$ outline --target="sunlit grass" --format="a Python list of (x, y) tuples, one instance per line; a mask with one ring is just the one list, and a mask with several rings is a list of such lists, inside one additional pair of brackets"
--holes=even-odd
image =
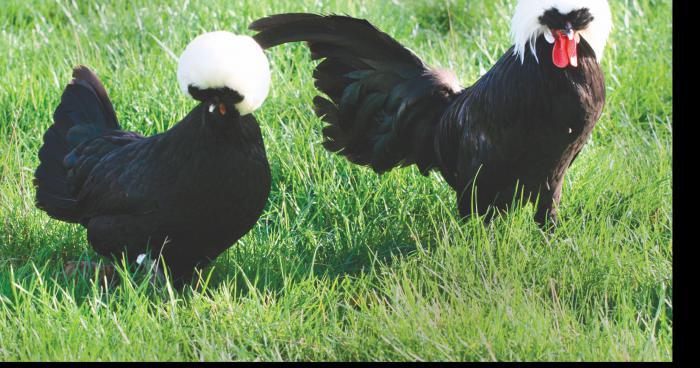
[(0, 13), (0, 341), (0, 360), (625, 360), (671, 360), (672, 345), (672, 185), (671, 0), (612, 0), (615, 26), (603, 63), (607, 87), (607, 106), (592, 138), (567, 174), (560, 213), (561, 225), (552, 235), (543, 234), (533, 222), (531, 206), (516, 209), (485, 227), (478, 219), (458, 221), (454, 194), (437, 174), (423, 177), (413, 168), (393, 171), (380, 177), (327, 152), (320, 146), (322, 124), (311, 111), (313, 64), (304, 45), (285, 45), (269, 51), (274, 84), (267, 102), (256, 115), (261, 124), (273, 175), (273, 189), (266, 209), (257, 226), (204, 272), (205, 283), (180, 293), (167, 287), (153, 288), (143, 275), (122, 275), (131, 280), (106, 290), (93, 274), (71, 280), (63, 277), (63, 262), (97, 257), (87, 244), (83, 228), (52, 220), (33, 206), (32, 178), (42, 137), (73, 66), (82, 63), (94, 69), (106, 85), (123, 128), (151, 134), (167, 129), (195, 105), (177, 89), (175, 56), (199, 32), (221, 29), (248, 34), (247, 24), (261, 16), (288, 11), (339, 12), (367, 19), (405, 44), (433, 66), (451, 67), (468, 86), (509, 47), (508, 22), (515, 1), (329, 1), (255, 0), (70, 2), (5, 0)]

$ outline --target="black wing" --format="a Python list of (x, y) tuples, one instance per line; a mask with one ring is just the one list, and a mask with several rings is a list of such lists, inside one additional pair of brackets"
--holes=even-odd
[(145, 138), (136, 133), (122, 131), (92, 139), (77, 148), (65, 159), (69, 169), (69, 182), (80, 207), (84, 220), (97, 216), (118, 215), (141, 215), (156, 210), (165, 197), (169, 195), (172, 184), (176, 179), (177, 172), (164, 161), (161, 165), (155, 164), (163, 153), (163, 147), (157, 143), (163, 137), (161, 135)]

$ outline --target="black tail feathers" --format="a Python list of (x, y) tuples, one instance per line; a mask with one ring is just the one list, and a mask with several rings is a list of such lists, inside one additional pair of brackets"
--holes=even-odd
[(73, 78), (65, 88), (60, 103), (56, 109), (53, 118), (54, 122), (43, 136), (44, 143), (39, 152), (40, 164), (34, 173), (34, 184), (36, 188), (36, 203), (37, 207), (47, 212), (51, 217), (70, 222), (80, 222), (80, 216), (76, 204), (76, 200), (72, 194), (67, 181), (67, 168), (64, 164), (64, 157), (81, 143), (106, 131), (120, 129), (114, 109), (101, 82), (91, 70), (84, 66), (79, 66), (73, 69)]
[(431, 69), (409, 49), (365, 20), (345, 16), (304, 14), (293, 13), (275, 15), (254, 21), (249, 28), (260, 32), (253, 37), (264, 49), (290, 42), (306, 42), (311, 52), (312, 59), (324, 59), (317, 66), (313, 74), (316, 88), (329, 98), (318, 96), (314, 99), (314, 112), (328, 124), (323, 129), (325, 149), (342, 155), (355, 164), (369, 166), (379, 174), (398, 166), (417, 165), (422, 173), (426, 174), (437, 165), (436, 152), (434, 145), (436, 130), (440, 117), (461, 87), (451, 72)]

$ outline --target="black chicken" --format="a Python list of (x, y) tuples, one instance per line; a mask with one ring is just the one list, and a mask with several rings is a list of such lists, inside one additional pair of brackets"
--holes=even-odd
[[(55, 219), (80, 224), (87, 228), (87, 240), (100, 255), (117, 256), (125, 252), (129, 261), (141, 261), (145, 253), (153, 260), (163, 258), (175, 282), (181, 284), (191, 279), (195, 267), (206, 265), (250, 230), (261, 215), (270, 191), (271, 175), (259, 126), (250, 112), (262, 103), (269, 87), (269, 69), (263, 52), (250, 37), (236, 36), (226, 32), (213, 32), (198, 37), (188, 46), (180, 60), (178, 75), (181, 85), (200, 103), (181, 121), (166, 132), (149, 137), (121, 130), (114, 109), (100, 80), (87, 67), (74, 68), (72, 81), (67, 85), (54, 115), (54, 123), (44, 135), (44, 144), (39, 152), (40, 164), (35, 173), (36, 205)], [(211, 62), (231, 62), (223, 66)]]
[(396, 167), (416, 164), (423, 176), (433, 169), (438, 170), (456, 192), (460, 214), (494, 214), (488, 208), (504, 209), (518, 196), (517, 190), (522, 190), (529, 201), (539, 199), (535, 218), (538, 223), (555, 222), (564, 173), (583, 147), (602, 111), (605, 95), (604, 82), (599, 62), (611, 25), (610, 11), (606, 0), (522, 0), (517, 6), (512, 25), (515, 43), (486, 74), (470, 87), (463, 89), (450, 71), (430, 69), (412, 52), (366, 21), (345, 16), (304, 14), (280, 14), (257, 20), (249, 26), (260, 33), (253, 37), (264, 48), (297, 41), (307, 41), (313, 59), (324, 59), (314, 70), (315, 86), (329, 98), (314, 98), (315, 113), (328, 124), (323, 130), (325, 148), (343, 155), (353, 163), (369, 166), (379, 174)]

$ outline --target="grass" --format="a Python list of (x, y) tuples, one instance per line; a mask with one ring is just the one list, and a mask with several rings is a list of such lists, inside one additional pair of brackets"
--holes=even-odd
[(223, 29), (248, 35), (247, 24), (258, 17), (285, 11), (336, 12), (366, 18), (411, 48), (431, 65), (452, 68), (468, 86), (510, 46), (508, 31), (514, 0), (337, 1), (255, 0), (73, 2), (5, 0), (0, 21), (0, 360), (511, 360), (672, 360), (672, 155), (671, 0), (611, 0), (615, 23), (603, 63), (608, 97), (605, 111), (591, 139), (566, 176), (560, 213), (561, 225), (552, 235), (544, 235), (532, 221), (532, 206), (519, 207), (485, 227), (478, 219), (459, 221), (453, 192), (436, 173), (424, 178), (412, 167), (380, 176), (324, 151), (320, 144), (322, 123), (312, 114), (312, 64), (304, 45), (286, 45), (269, 51), (274, 86), (265, 105), (258, 113), (273, 173), (273, 187), (266, 210), (256, 227), (204, 272), (208, 281), (184, 292), (152, 287), (137, 274), (116, 288), (103, 289), (93, 273), (69, 280), (62, 273), (63, 262), (96, 257), (88, 245), (82, 228), (52, 220), (34, 207), (31, 179), (42, 137), (74, 64), (90, 65), (104, 81), (124, 128), (148, 134), (164, 131), (195, 105), (177, 90), (175, 58), (190, 39), (204, 31)]

